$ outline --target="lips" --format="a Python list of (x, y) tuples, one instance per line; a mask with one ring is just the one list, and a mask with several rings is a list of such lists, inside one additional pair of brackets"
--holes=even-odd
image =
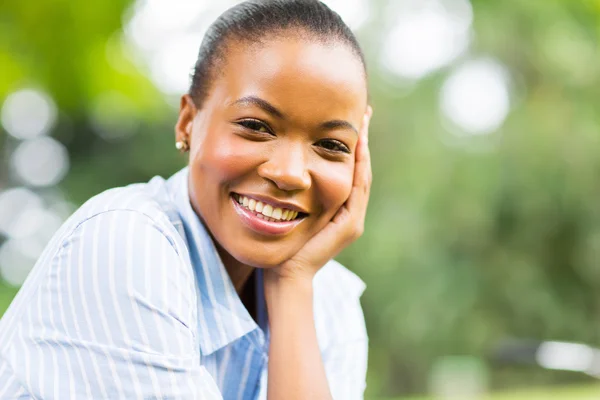
[(304, 220), (307, 214), (294, 210), (282, 207), (278, 207), (262, 201), (234, 193), (230, 197), (236, 212), (246, 226), (257, 233), (269, 235), (283, 235), (289, 233), (299, 224)]

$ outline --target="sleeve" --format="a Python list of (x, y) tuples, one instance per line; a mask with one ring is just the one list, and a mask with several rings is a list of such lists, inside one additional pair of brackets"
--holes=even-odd
[(60, 249), (52, 259), (48, 274), (27, 308), (22, 325), (22, 351), (17, 356), (26, 367), (21, 379), (34, 397), (48, 399), (79, 398), (222, 399), (216, 384), (201, 363), (196, 337), (197, 315), (196, 294), (192, 269), (178, 253), (173, 241), (152, 219), (137, 211), (115, 210), (97, 215), (79, 225), (63, 242)]
[(357, 276), (335, 261), (331, 261), (317, 275), (315, 286), (316, 297), (315, 302), (315, 322), (328, 381), (333, 398), (337, 400), (362, 400), (366, 386), (366, 380), (368, 349), (368, 337), (360, 298), (365, 288), (365, 284)]

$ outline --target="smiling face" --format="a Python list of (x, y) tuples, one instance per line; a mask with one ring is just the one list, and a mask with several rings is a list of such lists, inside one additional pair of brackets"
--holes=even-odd
[(184, 97), (176, 129), (178, 141), (184, 139), (190, 143), (189, 166), (190, 203), (222, 250), (242, 264), (263, 268), (277, 266), (295, 254), (305, 243), (328, 223), (347, 199), (352, 186), (356, 145), (367, 103), (367, 93), (364, 69), (359, 59), (348, 46), (338, 42), (326, 43), (291, 36), (272, 39), (255, 46), (244, 43), (228, 43), (226, 59), (215, 72), (210, 92), (198, 111), (188, 96)]

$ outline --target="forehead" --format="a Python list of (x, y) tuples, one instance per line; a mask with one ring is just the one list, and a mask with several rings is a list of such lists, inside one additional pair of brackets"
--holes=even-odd
[(243, 41), (230, 43), (225, 54), (225, 61), (216, 74), (213, 88), (220, 96), (232, 100), (249, 95), (257, 95), (275, 103), (283, 108), (314, 113), (316, 107), (345, 114), (350, 118), (352, 113), (364, 113), (367, 100), (367, 89), (364, 68), (359, 58), (348, 45), (335, 41), (325, 43), (304, 38), (284, 37), (252, 44)]

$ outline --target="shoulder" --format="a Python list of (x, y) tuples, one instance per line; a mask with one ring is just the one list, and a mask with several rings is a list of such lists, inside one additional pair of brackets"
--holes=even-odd
[(91, 198), (79, 208), (71, 218), (71, 225), (76, 226), (88, 220), (103, 214), (118, 211), (128, 211), (145, 216), (158, 224), (162, 224), (168, 221), (167, 210), (169, 206), (168, 195), (165, 179), (159, 177), (155, 177), (147, 183), (139, 183), (117, 188), (107, 190)]
[(315, 321), (321, 349), (324, 350), (341, 339), (347, 342), (359, 340), (366, 340), (367, 336), (360, 298), (366, 286), (360, 278), (337, 261), (331, 260), (316, 274), (314, 282)]
[(85, 271), (90, 273), (96, 265), (95, 276), (111, 273), (110, 279), (118, 279), (128, 274), (136, 279), (140, 278), (149, 285), (160, 284), (162, 279), (170, 275), (176, 276), (181, 275), (181, 282), (191, 281), (192, 273), (187, 246), (171, 215), (173, 207), (170, 202), (169, 194), (164, 179), (157, 177), (148, 182), (110, 189), (91, 198), (70, 217), (47, 248), (48, 252), (37, 263), (52, 270), (61, 265), (85, 266)]
[(176, 257), (180, 263), (189, 264), (187, 248), (178, 226), (178, 219), (172, 215), (176, 212), (167, 187), (167, 181), (160, 177), (155, 177), (147, 183), (140, 183), (107, 190), (93, 197), (81, 206), (66, 223), (58, 244), (60, 248), (76, 245), (80, 246), (86, 258), (90, 257), (91, 249), (110, 252), (114, 260), (145, 255), (144, 269), (137, 263), (128, 263), (128, 267), (142, 270), (163, 269), (167, 267), (159, 261), (165, 257)]
[[(55, 246), (62, 242), (76, 230), (102, 220), (116, 218), (119, 224), (124, 217), (136, 220), (138, 224), (143, 221), (147, 227), (152, 226), (160, 231), (173, 242), (180, 235), (177, 214), (168, 190), (167, 181), (160, 177), (155, 177), (146, 183), (139, 183), (107, 190), (91, 198), (72, 214), (55, 235), (52, 241)], [(53, 247), (51, 242), (49, 247)], [(136, 218), (132, 218), (135, 214)]]
[[(104, 330), (120, 329), (126, 332), (128, 321), (137, 321), (138, 325), (151, 323), (149, 310), (164, 316), (173, 316), (185, 326), (194, 328), (196, 296), (193, 271), (185, 244), (158, 203), (141, 187), (129, 187), (106, 191), (92, 199), (79, 210), (71, 228), (62, 237), (56, 247), (55, 255), (44, 263), (45, 269), (53, 274), (63, 291), (62, 295), (73, 298), (89, 295), (89, 307), (105, 318)], [(51, 295), (47, 282), (43, 281), (39, 283), (39, 294), (49, 299)], [(115, 317), (107, 311), (116, 308), (120, 310)], [(86, 316), (89, 311), (82, 309), (76, 316)], [(174, 325), (165, 317), (160, 324)], [(119, 343), (125, 348), (127, 343)]]

